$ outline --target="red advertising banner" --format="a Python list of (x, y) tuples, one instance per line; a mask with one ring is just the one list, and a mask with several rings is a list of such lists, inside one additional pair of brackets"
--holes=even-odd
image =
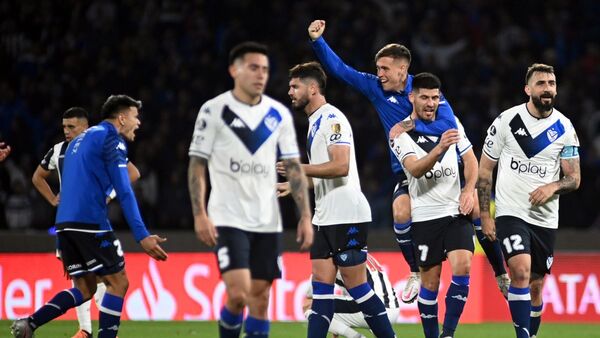
[[(144, 254), (130, 253), (126, 255), (126, 267), (130, 285), (123, 312), (124, 319), (143, 320), (212, 320), (217, 318), (225, 297), (225, 288), (220, 279), (215, 257), (210, 253), (170, 253), (168, 262), (155, 262)], [(544, 322), (600, 322), (600, 287), (598, 281), (600, 270), (600, 254), (559, 254), (554, 258), (553, 274), (547, 277), (543, 293), (545, 305), (543, 315)], [(12, 319), (28, 315), (48, 301), (56, 293), (72, 285), (63, 275), (61, 263), (51, 254), (0, 254), (0, 319)], [(275, 282), (272, 290), (269, 314), (271, 319), (281, 321), (304, 320), (301, 305), (309, 284), (310, 262), (307, 254), (285, 253), (282, 258), (283, 278)], [(484, 256), (476, 255), (472, 264), (470, 293), (461, 323), (476, 323), (486, 321), (510, 321), (507, 304), (497, 287), (493, 272)], [(403, 288), (408, 269), (400, 253), (374, 252), (375, 256), (388, 272), (390, 279), (398, 291)], [(401, 304), (399, 322), (419, 322), (417, 304)], [(444, 310), (444, 298), (451, 276), (449, 267), (445, 265), (439, 295), (440, 318)], [(61, 319), (75, 319), (75, 311), (69, 311)], [(94, 308), (92, 316), (97, 319), (97, 312)]]

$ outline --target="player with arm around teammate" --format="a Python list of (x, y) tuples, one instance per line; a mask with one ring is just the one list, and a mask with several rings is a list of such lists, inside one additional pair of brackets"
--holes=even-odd
[[(291, 114), (285, 106), (264, 94), (268, 78), (269, 64), (266, 45), (246, 41), (234, 47), (229, 54), (229, 73), (234, 81), (234, 88), (206, 102), (201, 108), (197, 118), (189, 153), (188, 183), (194, 218), (194, 224), (197, 237), (208, 246), (214, 247), (222, 279), (225, 283), (227, 299), (220, 313), (219, 334), (221, 338), (239, 337), (244, 322), (246, 337), (267, 337), (269, 333), (268, 309), (270, 288), (273, 280), (282, 276), (279, 264), (281, 250), (280, 240), (282, 228), (276, 192), (276, 174), (275, 167), (279, 150), (279, 157), (284, 163), (294, 199), (301, 214), (296, 237), (303, 251), (312, 245), (313, 236), (306, 178), (301, 168), (295, 131)], [(212, 187), (207, 208), (205, 202), (208, 169)], [(248, 306), (247, 317), (243, 319), (243, 310)]]
[(75, 287), (56, 294), (49, 302), (27, 318), (15, 321), (11, 327), (14, 338), (32, 338), (34, 330), (64, 313), (69, 309), (91, 299), (96, 290), (96, 276), (100, 276), (107, 285), (107, 290), (101, 302), (98, 338), (116, 337), (120, 323), (120, 317), (128, 284), (123, 253), (119, 240), (115, 236), (107, 216), (106, 192), (110, 187), (114, 187), (126, 218), (136, 240), (151, 258), (166, 261), (167, 255), (159, 244), (167, 240), (150, 234), (143, 223), (129, 179), (127, 168), (127, 148), (125, 140), (133, 141), (140, 125), (139, 114), (141, 103), (125, 95), (111, 95), (102, 106), (103, 122), (87, 130), (72, 141), (66, 151), (61, 186), (61, 201), (58, 206), (56, 221), (58, 244), (64, 269), (73, 280)]
[[(401, 44), (389, 44), (380, 49), (375, 56), (377, 75), (358, 71), (345, 64), (328, 45), (323, 37), (325, 26), (325, 20), (315, 20), (307, 27), (314, 51), (324, 68), (345, 83), (369, 99), (375, 109), (384, 128), (387, 143), (401, 132), (414, 128), (424, 134), (439, 136), (450, 128), (456, 128), (454, 113), (448, 101), (442, 96), (439, 103), (436, 120), (426, 124), (419, 120), (405, 120), (412, 112), (413, 108), (408, 96), (412, 89), (413, 75), (408, 73), (411, 60), (410, 50)], [(392, 208), (396, 238), (403, 255), (410, 267), (411, 273), (401, 294), (401, 300), (406, 303), (410, 303), (416, 299), (419, 288), (418, 264), (414, 256), (414, 250), (411, 238), (411, 209), (406, 177), (401, 164), (390, 150), (390, 160), (393, 172), (398, 182), (394, 190)], [(473, 218), (473, 224), (475, 225), (477, 237), (493, 268), (500, 290), (506, 290), (508, 281), (498, 242), (489, 242), (481, 232), (479, 218)]]
[[(312, 221), (315, 238), (311, 253), (313, 301), (309, 318), (307, 337), (326, 337), (334, 312), (334, 299), (333, 294), (336, 275), (339, 270), (349, 293), (355, 301), (369, 326), (377, 337), (395, 337), (383, 303), (376, 295), (368, 282), (365, 268), (367, 253), (367, 234), (371, 216), (369, 204), (361, 190), (355, 156), (354, 143), (351, 126), (343, 113), (327, 102), (323, 93), (326, 86), (326, 76), (319, 63), (312, 62), (297, 65), (290, 70), (288, 95), (291, 99), (293, 108), (307, 115), (309, 120), (309, 129), (307, 143), (309, 163), (302, 165), (307, 176), (312, 178), (315, 195), (315, 213)], [(280, 173), (285, 174), (281, 163), (277, 167)], [(279, 184), (280, 189), (286, 191), (286, 184)]]
[[(412, 230), (422, 282), (418, 298), (418, 306), (426, 338), (437, 338), (439, 334), (437, 300), (443, 259), (448, 259), (452, 270), (452, 281), (446, 293), (446, 310), (441, 337), (453, 337), (468, 296), (469, 289), (470, 267), (474, 249), (473, 236), (473, 228), (467, 216), (472, 210), (474, 204), (475, 186), (477, 178), (477, 161), (463, 128), (457, 120), (458, 130), (452, 129), (438, 137), (413, 131), (402, 134), (393, 140), (392, 148), (408, 175), (413, 222)], [(414, 108), (410, 118), (426, 121), (435, 121), (440, 94), (441, 83), (435, 75), (428, 73), (416, 74), (413, 80), (413, 90), (409, 96)], [(465, 184), (461, 190), (458, 163), (459, 153), (464, 163)]]
[[(545, 275), (550, 273), (558, 221), (559, 195), (577, 190), (581, 179), (578, 148), (579, 142), (574, 128), (570, 120), (553, 106), (557, 92), (557, 80), (552, 66), (537, 63), (530, 66), (526, 72), (524, 92), (529, 96), (528, 102), (515, 106), (501, 113), (489, 128), (480, 161), (478, 191), (484, 233), (492, 240), (497, 238), (502, 244), (502, 249), (510, 271), (512, 280), (508, 295), (508, 302), (517, 337), (535, 337), (539, 329), (543, 305), (542, 292)], [(495, 195), (495, 220), (491, 218), (489, 211), (494, 169), (497, 163), (498, 167)]]

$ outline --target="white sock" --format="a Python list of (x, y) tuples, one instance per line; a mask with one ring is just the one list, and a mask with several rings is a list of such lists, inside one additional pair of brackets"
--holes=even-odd
[(84, 303), (77, 307), (76, 306), (76, 311), (77, 317), (79, 324), (79, 328), (86, 331), (90, 333), (92, 332), (91, 315), (91, 300), (89, 300)]
[(99, 308), (103, 298), (106, 292), (106, 285), (103, 283), (101, 282), (97, 284), (97, 288), (96, 292), (94, 296), (94, 299), (98, 308)]

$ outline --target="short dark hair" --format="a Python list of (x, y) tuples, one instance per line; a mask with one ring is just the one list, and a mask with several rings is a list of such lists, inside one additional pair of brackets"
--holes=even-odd
[(111, 95), (107, 99), (102, 106), (101, 110), (101, 114), (103, 119), (109, 119), (117, 117), (118, 113), (125, 109), (132, 107), (135, 107), (140, 110), (142, 106), (142, 102), (134, 99), (126, 95)]
[(238, 58), (242, 58), (248, 53), (258, 53), (263, 55), (268, 56), (268, 48), (266, 45), (251, 41), (246, 41), (248, 42), (243, 42), (237, 45), (232, 48), (229, 54), (229, 65), (232, 65)]
[(376, 53), (375, 58), (376, 63), (380, 58), (385, 57), (390, 57), (396, 59), (403, 59), (407, 60), (410, 65), (411, 59), (411, 54), (409, 49), (403, 45), (395, 43), (387, 45), (383, 47)]
[(435, 75), (427, 72), (423, 72), (418, 74), (413, 77), (412, 84), (412, 90), (414, 91), (420, 89), (441, 89), (441, 82), (439, 78)]
[(289, 71), (289, 79), (296, 78), (304, 79), (308, 78), (313, 79), (318, 83), (320, 91), (323, 93), (326, 87), (327, 77), (322, 67), (318, 62), (313, 61), (308, 63), (299, 64), (293, 67)]
[(85, 119), (86, 121), (89, 120), (88, 113), (84, 108), (78, 107), (71, 107), (64, 112), (62, 117), (63, 119), (76, 118)]
[(541, 72), (545, 73), (554, 74), (554, 70), (553, 66), (548, 65), (540, 63), (535, 63), (528, 67), (525, 79), (525, 84), (528, 84), (528, 82), (532, 76), (534, 72)]

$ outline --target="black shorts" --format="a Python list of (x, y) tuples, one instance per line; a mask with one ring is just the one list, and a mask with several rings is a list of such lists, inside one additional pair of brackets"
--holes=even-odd
[(536, 273), (540, 275), (549, 274), (553, 261), (553, 251), (556, 238), (556, 229), (550, 229), (530, 224), (519, 218), (511, 216), (501, 216), (496, 218), (496, 228), (498, 240), (500, 241), (505, 260), (508, 262), (509, 258), (519, 254), (529, 254), (531, 257), (531, 272)]
[(67, 274), (72, 277), (77, 277), (92, 272), (100, 276), (113, 274), (123, 270), (125, 267), (124, 254), (122, 250), (120, 241), (116, 238), (114, 232), (111, 231), (99, 233), (93, 233), (74, 231), (61, 231), (57, 233), (57, 245), (63, 265)]
[(397, 175), (397, 183), (394, 189), (392, 201), (393, 201), (398, 197), (401, 195), (405, 194), (409, 194), (408, 185), (408, 179), (404, 170), (401, 170)]
[(413, 222), (411, 228), (412, 238), (418, 265), (422, 267), (437, 265), (443, 262), (446, 258), (447, 253), (454, 250), (462, 249), (474, 252), (474, 246), (473, 239), (474, 231), (471, 221), (465, 216), (447, 217), (421, 222)]
[(281, 251), (281, 233), (267, 233), (251, 232), (231, 227), (219, 226), (217, 229), (219, 237), (215, 251), (220, 272), (222, 274), (230, 270), (239, 269), (249, 269), (251, 273), (251, 278), (270, 281), (281, 277), (281, 269), (279, 260)]
[(320, 226), (313, 225), (314, 233), (314, 239), (313, 244), (310, 250), (310, 259), (326, 259), (332, 257), (338, 253), (352, 249), (361, 250), (366, 249), (367, 245), (368, 227), (368, 223), (359, 223), (357, 224), (347, 224)]

